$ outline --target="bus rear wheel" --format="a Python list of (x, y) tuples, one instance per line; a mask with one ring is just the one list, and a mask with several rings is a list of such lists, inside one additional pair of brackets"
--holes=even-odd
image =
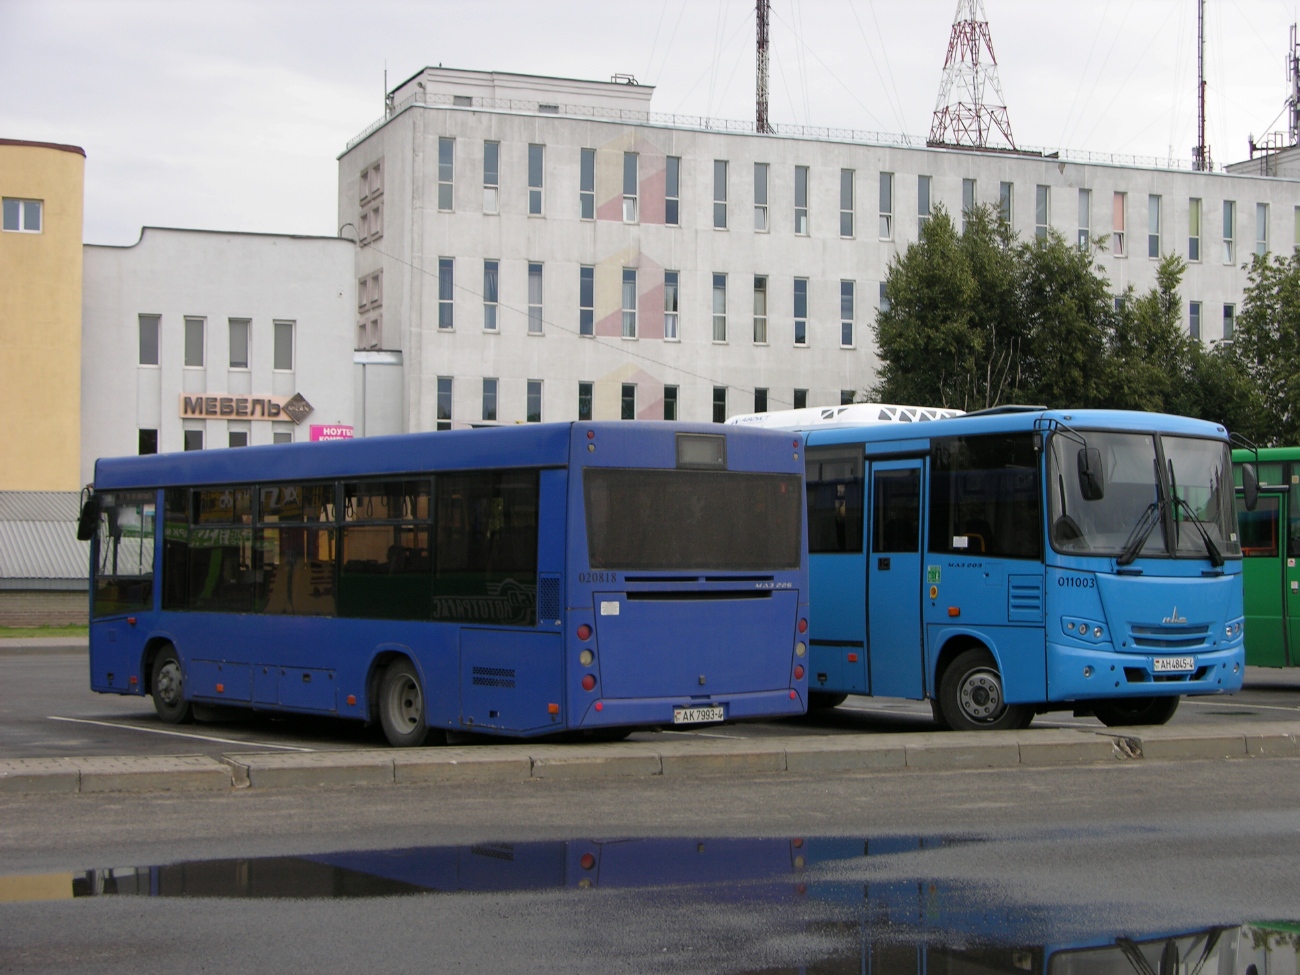
[(184, 674), (177, 652), (173, 646), (168, 645), (159, 651), (154, 660), (151, 675), (151, 694), (156, 712), (161, 720), (167, 723), (178, 724), (190, 723), (193, 719), (193, 708), (184, 696)]
[(1179, 698), (1176, 694), (1172, 696), (1132, 698), (1097, 703), (1093, 709), (1095, 716), (1108, 727), (1119, 726), (1163, 725), (1169, 721), (1177, 710)]
[(952, 730), (1012, 730), (1026, 727), (1033, 718), (1033, 710), (1023, 705), (1009, 705), (1005, 701), (1001, 677), (992, 654), (982, 648), (972, 648), (961, 653), (945, 671), (940, 684), (939, 707), (944, 723)]
[(419, 676), (410, 661), (402, 659), (392, 662), (384, 672), (380, 687), (378, 705), (381, 726), (389, 743), (397, 747), (415, 747), (431, 743), (438, 735), (427, 726), (426, 709)]

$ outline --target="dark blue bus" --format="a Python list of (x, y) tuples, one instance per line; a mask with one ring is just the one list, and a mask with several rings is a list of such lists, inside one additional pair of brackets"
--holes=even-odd
[(584, 730), (615, 736), (629, 728), (799, 714), (806, 709), (807, 582), (802, 452), (798, 437), (776, 432), (660, 423), (582, 423), (537, 425), (99, 460), (80, 529), (92, 543), (90, 682), (94, 691), (151, 696), (163, 721), (186, 722), (200, 703), (378, 721), (392, 745), (418, 745), (439, 740), (449, 731), (525, 736)]

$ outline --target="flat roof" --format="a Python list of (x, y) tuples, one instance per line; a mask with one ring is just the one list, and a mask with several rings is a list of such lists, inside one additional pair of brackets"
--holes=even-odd
[(45, 148), (73, 153), (86, 157), (85, 149), (75, 145), (44, 142), (9, 139), (0, 138), (0, 145), (41, 148)]

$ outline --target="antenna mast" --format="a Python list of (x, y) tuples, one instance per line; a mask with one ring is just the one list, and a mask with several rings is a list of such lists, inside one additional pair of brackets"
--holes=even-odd
[(770, 0), (756, 0), (756, 132), (762, 134), (770, 134), (772, 130), (769, 120), (768, 111), (769, 42), (768, 29), (770, 14)]
[(934, 146), (988, 147), (990, 139), (1000, 135), (1010, 149), (1016, 148), (997, 72), (997, 64), (982, 0), (959, 0), (950, 38), (928, 144)]
[(1212, 170), (1209, 148), (1206, 144), (1205, 125), (1205, 98), (1206, 84), (1204, 72), (1204, 0), (1197, 0), (1198, 10), (1198, 142), (1193, 151), (1193, 170), (1207, 172)]

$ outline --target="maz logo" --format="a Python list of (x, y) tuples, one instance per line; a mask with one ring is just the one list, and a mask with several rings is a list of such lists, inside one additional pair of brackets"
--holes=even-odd
[(1163, 618), (1161, 623), (1168, 624), (1185, 624), (1187, 619), (1178, 615), (1177, 607), (1175, 606), (1170, 616)]

